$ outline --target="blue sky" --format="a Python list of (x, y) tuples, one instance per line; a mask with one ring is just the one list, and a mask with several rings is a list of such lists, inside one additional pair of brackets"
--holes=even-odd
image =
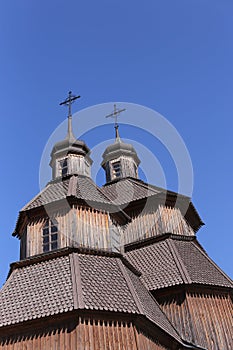
[[(82, 96), (74, 110), (112, 101), (123, 101), (143, 105), (158, 111), (172, 123), (181, 135), (190, 153), (194, 170), (194, 182), (193, 201), (206, 225), (198, 234), (198, 238), (210, 256), (228, 275), (233, 276), (232, 251), (233, 240), (231, 220), (232, 216), (232, 189), (233, 169), (232, 160), (233, 60), (233, 3), (229, 0), (156, 0), (144, 2), (134, 1), (88, 1), (58, 0), (42, 1), (21, 0), (1, 3), (0, 22), (0, 78), (1, 102), (0, 106), (1, 126), (1, 171), (0, 270), (0, 285), (5, 280), (10, 262), (18, 260), (18, 240), (11, 237), (19, 210), (39, 191), (39, 164), (44, 147), (53, 130), (65, 119), (66, 111), (58, 105), (70, 89)], [(140, 142), (151, 148), (160, 161), (165, 171), (169, 188), (175, 189), (176, 185), (164, 150), (158, 143), (153, 144), (141, 133)], [(130, 130), (122, 126), (122, 136), (130, 139)], [(86, 135), (86, 142), (92, 144), (93, 136)], [(102, 136), (111, 131), (107, 129), (100, 131)]]

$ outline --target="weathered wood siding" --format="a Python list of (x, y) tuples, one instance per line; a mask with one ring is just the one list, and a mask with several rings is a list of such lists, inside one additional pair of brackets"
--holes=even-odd
[(123, 231), (122, 236), (122, 244), (127, 244), (144, 239), (160, 235), (164, 233), (170, 233), (188, 236), (194, 236), (194, 232), (183, 216), (178, 208), (165, 207), (160, 205), (157, 210), (146, 210), (138, 215), (136, 213), (133, 217), (132, 222), (127, 225)]
[(129, 177), (138, 178), (138, 174), (137, 165), (133, 158), (131, 157), (123, 156), (121, 156), (117, 158), (108, 162), (105, 166), (107, 169), (106, 174), (106, 181), (109, 182), (117, 178), (115, 175), (113, 163), (120, 162), (120, 174), (121, 172), (120, 178), (124, 178)]
[(174, 325), (178, 330), (183, 338), (200, 345), (209, 350), (218, 350), (220, 349), (229, 350), (233, 349), (233, 310), (231, 298), (227, 294), (201, 293), (194, 292), (190, 293), (187, 293), (185, 297), (179, 294), (161, 299), (159, 302), (163, 310)]
[(168, 349), (159, 344), (159, 342), (156, 342), (144, 335), (145, 334), (140, 333), (136, 333), (138, 348), (138, 350), (164, 350)]
[(132, 323), (128, 322), (99, 321), (85, 320), (80, 318), (77, 325), (69, 324), (58, 329), (50, 327), (43, 331), (32, 332), (22, 335), (18, 335), (16, 334), (9, 339), (0, 339), (0, 350), (107, 350), (105, 349), (114, 350), (165, 350), (165, 348), (154, 342), (142, 334), (138, 333)]
[(91, 175), (91, 166), (89, 158), (82, 156), (83, 155), (68, 154), (68, 155), (52, 161), (52, 166), (53, 180), (62, 176), (62, 172), (61, 161), (67, 160), (67, 174), (74, 174), (85, 175), (90, 177)]
[[(82, 206), (74, 206), (69, 209), (61, 209), (56, 212), (48, 212), (51, 219), (57, 219), (59, 233), (58, 246), (60, 248), (75, 245), (97, 249), (102, 249), (120, 252), (123, 246), (127, 244), (166, 233), (180, 234), (191, 236), (195, 234), (182, 215), (179, 209), (160, 206), (156, 211), (146, 212), (139, 215), (134, 215), (132, 220), (128, 225), (121, 227), (112, 219), (108, 212)], [(21, 243), (21, 258), (32, 256), (43, 252), (42, 237), (42, 229), (47, 217), (40, 217), (42, 216), (29, 219), (25, 235)]]
[[(86, 247), (96, 249), (103, 249), (113, 251), (120, 251), (120, 234), (117, 227), (113, 223), (110, 216), (107, 212), (81, 206), (74, 206), (69, 210), (61, 210), (51, 213), (49, 211), (50, 218), (56, 220), (58, 224), (58, 247), (62, 248), (75, 245), (76, 246)], [(43, 252), (42, 235), (42, 229), (46, 221), (47, 217), (36, 217), (30, 219), (27, 225), (26, 235), (21, 244), (21, 258), (32, 256)]]

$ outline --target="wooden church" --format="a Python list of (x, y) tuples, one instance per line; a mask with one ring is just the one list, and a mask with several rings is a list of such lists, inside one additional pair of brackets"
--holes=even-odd
[(119, 136), (117, 123), (115, 142), (107, 147), (103, 154), (102, 166), (106, 174), (106, 184), (99, 188), (91, 178), (91, 168), (92, 162), (89, 149), (85, 142), (75, 138), (72, 129), (71, 103), (77, 98), (71, 95), (63, 102), (69, 105), (68, 130), (66, 138), (54, 145), (51, 154), (52, 181), (20, 211), (14, 234), (20, 241), (20, 260), (11, 264), (8, 277), (0, 292), (0, 350), (147, 350), (184, 349), (233, 350), (232, 297), (233, 282), (209, 257), (196, 238), (196, 233), (203, 224), (190, 198), (144, 182), (138, 178), (139, 158), (133, 146), (124, 142)]

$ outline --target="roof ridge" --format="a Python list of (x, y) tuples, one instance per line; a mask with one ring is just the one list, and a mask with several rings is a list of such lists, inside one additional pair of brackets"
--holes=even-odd
[(60, 257), (69, 255), (72, 253), (84, 254), (89, 255), (105, 256), (114, 257), (122, 257), (122, 254), (118, 252), (115, 252), (107, 250), (94, 249), (90, 248), (82, 247), (77, 247), (70, 246), (62, 248), (46, 253), (44, 253), (40, 254), (29, 257), (28, 258), (13, 262), (10, 265), (10, 270), (7, 279), (13, 271), (18, 268), (21, 268), (39, 263), (46, 261), (52, 260)]
[(70, 177), (68, 187), (67, 196), (76, 196), (76, 190), (78, 179), (78, 177), (77, 177), (73, 175), (73, 176)]
[(97, 188), (97, 189), (101, 194), (102, 196), (103, 194), (103, 198), (104, 197), (111, 203), (109, 204), (113, 204), (111, 198), (110, 200), (110, 196), (109, 198), (103, 191), (102, 188), (98, 186), (98, 185), (94, 183)]
[(139, 278), (139, 282), (148, 295), (154, 303), (159, 311), (163, 316), (169, 324), (171, 328), (172, 328), (176, 335), (176, 336), (169, 331), (164, 329), (162, 324), (159, 324), (159, 322), (154, 320), (151, 317), (145, 309), (143, 305), (143, 303), (138, 295), (137, 291), (136, 291), (133, 283), (130, 277), (126, 272), (127, 275), (134, 289), (144, 313), (143, 314), (148, 320), (164, 331), (168, 334), (174, 339), (178, 340), (180, 343), (185, 344), (183, 343), (187, 341), (183, 339), (178, 331), (165, 313), (160, 306), (158, 302), (154, 296), (145, 286)]
[(178, 234), (174, 234), (170, 232), (165, 232), (154, 236), (135, 241), (125, 244), (125, 252), (127, 253), (131, 251), (140, 249), (151, 245), (156, 244), (162, 241), (166, 241), (169, 238), (176, 240), (193, 241), (195, 238), (195, 236), (186, 236)]
[[(231, 278), (226, 274), (224, 272), (208, 255), (205, 251), (200, 248), (194, 241), (190, 242), (192, 243), (194, 247), (196, 247), (199, 252), (201, 252), (202, 255), (207, 258), (208, 261), (223, 275), (232, 285), (233, 288), (233, 282)], [(200, 244), (199, 241), (198, 243)]]
[(185, 283), (191, 284), (192, 282), (191, 278), (182, 260), (178, 251), (173, 243), (173, 240), (169, 240), (169, 238), (166, 242), (171, 253), (173, 257), (179, 271), (184, 282)]
[(72, 284), (73, 291), (74, 305), (74, 309), (83, 309), (85, 306), (83, 299), (82, 286), (81, 275), (80, 270), (79, 257), (77, 253), (71, 253), (69, 257), (70, 261), (71, 272)]
[(120, 205), (114, 203), (114, 199), (113, 201), (108, 195), (104, 193), (103, 188), (100, 188), (97, 184), (95, 185), (99, 188), (98, 189), (103, 196), (109, 201), (109, 204), (114, 205), (119, 211), (120, 212), (125, 216), (127, 220), (131, 221), (131, 217), (122, 209), (121, 210)]
[[(126, 281), (128, 287), (133, 297), (137, 307), (140, 313), (140, 314), (145, 315), (145, 312), (142, 305), (141, 306), (140, 300), (137, 294), (132, 282), (125, 269), (125, 267), (121, 259), (117, 259), (117, 263), (121, 271), (123, 276)], [(134, 273), (133, 270), (132, 272)]]
[(15, 273), (16, 270), (13, 270), (10, 275), (8, 272), (8, 275), (6, 279), (6, 280), (2, 286), (0, 286), (0, 295), (4, 290), (6, 287), (7, 289), (7, 286), (10, 282), (10, 278), (12, 278), (12, 277)]
[[(128, 179), (133, 182), (138, 186), (144, 187), (144, 188), (148, 190), (149, 189), (150, 189), (156, 193), (154, 194), (158, 194), (156, 191), (156, 190), (152, 185), (148, 183), (142, 182), (142, 180), (139, 181), (141, 181), (140, 183), (136, 180), (138, 179), (130, 178)], [(161, 189), (159, 188), (161, 191), (162, 189), (161, 187)]]
[(25, 204), (21, 210), (19, 211), (21, 212), (25, 211), (28, 206), (35, 200), (45, 192), (51, 184), (50, 183), (48, 184), (36, 195), (26, 204)]
[(139, 277), (143, 274), (127, 259), (127, 254), (123, 254), (125, 255), (120, 256), (120, 258), (125, 266), (136, 275)]
[(100, 187), (94, 182), (92, 178), (87, 176), (76, 174), (75, 174), (71, 176), (73, 177), (71, 178), (75, 178), (77, 180), (76, 183), (77, 185), (78, 183), (78, 178), (84, 178), (88, 180), (91, 185), (92, 185), (96, 188), (99, 193), (109, 201), (109, 198), (102, 192)]
[[(119, 259), (117, 259), (117, 262), (120, 269), (124, 277), (137, 306), (141, 314), (149, 320), (158, 327), (164, 331), (168, 334), (173, 338), (175, 339), (175, 336), (173, 335), (168, 331), (163, 329), (161, 325), (154, 321), (148, 314), (143, 305), (143, 304), (140, 299), (132, 281), (125, 268), (125, 265), (120, 263)], [(161, 308), (159, 304), (153, 295), (150, 293), (139, 279), (139, 283), (141, 283), (143, 287), (147, 292), (150, 297), (156, 305), (160, 311), (166, 319), (175, 332), (178, 338), (177, 340), (183, 344), (183, 340), (176, 328), (173, 325), (167, 316)], [(133, 271), (131, 272), (135, 274)]]

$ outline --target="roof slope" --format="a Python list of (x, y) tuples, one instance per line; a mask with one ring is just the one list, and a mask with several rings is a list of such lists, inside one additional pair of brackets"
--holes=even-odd
[(226, 275), (224, 273), (193, 240), (185, 240), (168, 238), (166, 239), (141, 248), (130, 251), (125, 254), (126, 257), (132, 265), (142, 273), (141, 279), (148, 290), (153, 290), (181, 284), (199, 284), (233, 288), (233, 284), (230, 278)]
[(0, 292), (0, 327), (4, 326), (60, 313), (62, 312), (71, 311), (73, 308), (72, 281), (70, 273), (70, 264), (68, 255), (50, 260), (19, 268), (14, 270)]
[(60, 256), (55, 252), (46, 257), (40, 256), (16, 263), (12, 265), (12, 271), (7, 281), (0, 292), (0, 328), (9, 325), (17, 324), (21, 322), (40, 318), (79, 309), (119, 312), (142, 315), (146, 317), (157, 326), (162, 329), (179, 342), (183, 342), (177, 332), (164, 314), (155, 300), (146, 289), (138, 277), (134, 272), (124, 265), (122, 258), (118, 255), (107, 255), (85, 254), (73, 249), (66, 249), (60, 252)]
[(189, 197), (185, 196), (145, 183), (141, 180), (130, 178), (125, 178), (106, 185), (100, 188), (94, 182), (91, 178), (80, 175), (73, 175), (57, 181), (52, 181), (36, 196), (26, 205), (22, 209), (21, 211), (32, 209), (64, 198), (68, 196), (74, 196), (81, 199), (104, 203), (112, 204), (118, 206), (124, 205), (139, 200), (148, 198), (152, 196), (165, 195), (169, 194), (176, 197), (177, 195), (181, 199), (190, 200)]
[(156, 301), (153, 297), (147, 290), (143, 284), (141, 283), (139, 279), (131, 270), (127, 269), (127, 272), (133, 284), (136, 293), (140, 301), (140, 302), (143, 312), (148, 319), (159, 326), (160, 328), (164, 330), (169, 334), (177, 339), (176, 330), (171, 328), (170, 322), (165, 316), (164, 318), (164, 314), (159, 311), (158, 310), (159, 306)]
[(182, 215), (184, 215), (194, 230), (197, 231), (203, 223), (193, 205), (190, 201), (190, 198), (158, 187), (147, 184), (140, 180), (131, 178), (125, 178), (107, 185), (101, 188), (97, 186), (91, 178), (81, 175), (73, 175), (65, 178), (56, 180), (49, 183), (43, 190), (21, 209), (13, 235), (19, 235), (20, 225), (23, 220), (26, 211), (53, 204), (59, 201), (66, 201), (68, 197), (83, 201), (88, 205), (100, 209), (111, 210), (109, 211), (123, 215), (126, 220), (130, 219), (128, 215), (123, 209), (131, 203), (142, 200), (142, 203), (139, 202), (143, 209), (145, 205), (145, 199), (149, 205), (149, 203), (166, 204), (164, 203), (168, 200), (167, 206), (176, 206), (180, 208)]
[(129, 204), (130, 202), (150, 197), (151, 196), (156, 195), (160, 193), (164, 193), (167, 191), (152, 186), (147, 184), (142, 181), (131, 178), (125, 178), (106, 185), (102, 188), (102, 192), (116, 205), (120, 205)]
[(129, 178), (123, 179), (119, 181), (100, 188), (95, 184), (91, 178), (84, 176), (74, 175), (66, 178), (51, 182), (36, 196), (26, 205), (22, 209), (21, 211), (29, 210), (46, 204), (66, 198), (68, 196), (74, 196), (80, 199), (98, 202), (99, 203), (105, 203), (117, 205), (121, 205), (128, 204), (133, 201), (145, 198), (161, 193), (165, 193), (167, 191), (160, 189), (156, 189), (155, 187), (148, 185), (141, 181)]
[[(128, 206), (130, 203), (135, 202), (142, 200), (147, 200), (147, 203), (150, 205), (156, 201), (161, 204), (167, 205), (173, 207), (178, 207), (181, 211), (190, 224), (192, 228), (196, 231), (204, 224), (189, 197), (181, 194), (158, 187), (144, 182), (144, 181), (137, 179), (128, 177), (111, 183), (107, 184), (101, 188), (103, 194), (107, 196), (111, 201), (111, 203), (124, 208)], [(146, 206), (144, 202), (143, 207)]]
[(64, 199), (69, 196), (74, 196), (80, 199), (92, 202), (105, 203), (111, 203), (107, 198), (101, 191), (91, 178), (84, 176), (71, 176), (59, 181), (51, 182), (36, 196), (26, 205), (22, 209), (21, 211), (25, 211), (60, 200)]

